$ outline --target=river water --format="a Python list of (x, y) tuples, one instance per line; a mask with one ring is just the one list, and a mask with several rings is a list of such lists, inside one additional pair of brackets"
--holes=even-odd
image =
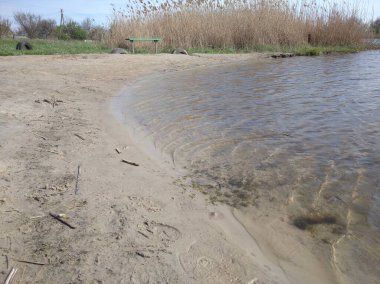
[(175, 74), (162, 74), (143, 79), (123, 93), (123, 119), (137, 137), (153, 147), (164, 159), (177, 168), (185, 169), (185, 175), (192, 180), (193, 187), (206, 193), (212, 202), (220, 201), (238, 208), (270, 204), (274, 210), (283, 210), (299, 229), (309, 231), (319, 240), (330, 243), (335, 251), (339, 247), (344, 251), (345, 260), (338, 265), (343, 272), (351, 270), (358, 279), (371, 283), (380, 277), (380, 51), (369, 51), (356, 54), (336, 55), (257, 61), (179, 72)]

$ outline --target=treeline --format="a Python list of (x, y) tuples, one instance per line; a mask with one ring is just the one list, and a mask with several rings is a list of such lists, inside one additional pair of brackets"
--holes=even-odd
[(102, 41), (107, 30), (104, 26), (95, 25), (94, 21), (88, 18), (79, 23), (70, 19), (62, 25), (58, 25), (54, 19), (45, 19), (38, 15), (30, 13), (18, 12), (14, 14), (14, 21), (18, 26), (16, 30), (12, 30), (12, 22), (8, 19), (0, 17), (0, 37), (18, 35), (28, 36), (30, 38), (41, 38), (45, 39), (50, 38), (56, 38), (66, 40), (83, 40), (88, 39)]

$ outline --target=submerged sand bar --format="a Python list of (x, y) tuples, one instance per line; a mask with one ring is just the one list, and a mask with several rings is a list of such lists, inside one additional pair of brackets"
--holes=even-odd
[[(13, 267), (19, 269), (13, 280), (19, 283), (259, 283), (335, 283), (333, 273), (318, 262), (312, 255), (295, 253), (297, 261), (311, 264), (303, 266), (309, 271), (297, 271), (297, 266), (291, 263), (292, 255), (287, 261), (283, 241), (292, 239), (291, 230), (285, 231), (286, 225), (281, 225), (282, 234), (271, 234), (271, 245), (277, 237), (278, 249), (266, 245), (265, 219), (261, 220), (256, 239), (238, 222), (228, 207), (208, 205), (203, 195), (190, 188), (175, 185), (175, 175), (146, 155), (139, 146), (133, 144), (124, 126), (112, 115), (110, 100), (125, 86), (146, 75), (248, 60), (270, 60), (259, 54), (199, 56), (161, 55), (86, 55), (1, 57), (0, 63), (0, 272), (4, 280)], [(73, 227), (69, 227), (50, 215), (57, 215)], [(120, 162), (124, 159), (136, 163), (138, 167)]]

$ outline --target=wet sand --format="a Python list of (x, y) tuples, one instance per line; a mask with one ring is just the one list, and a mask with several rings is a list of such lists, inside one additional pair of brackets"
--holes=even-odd
[[(198, 68), (256, 58), (262, 60), (264, 56), (259, 54), (244, 55), (187, 56), (179, 55), (89, 55), (0, 57), (0, 253), (0, 278), (5, 280), (12, 267), (19, 269), (14, 278), (15, 283), (273, 283), (336, 283), (334, 272), (309, 251), (306, 243), (302, 248), (297, 245), (305, 239), (305, 235), (290, 224), (288, 219), (271, 217), (269, 208), (252, 209), (253, 218), (222, 205), (210, 205), (203, 195), (188, 186), (178, 183), (175, 174), (145, 153), (143, 149), (133, 143), (126, 129), (112, 113), (111, 100), (124, 87), (142, 76), (158, 73)], [(61, 214), (65, 224), (52, 217), (50, 213)], [(140, 165), (135, 166), (121, 162), (122, 158)]]

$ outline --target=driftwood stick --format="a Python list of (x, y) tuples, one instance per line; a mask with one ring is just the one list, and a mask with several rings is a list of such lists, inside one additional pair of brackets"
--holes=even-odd
[(12, 281), (14, 277), (17, 272), (17, 268), (12, 268), (11, 272), (8, 275), (4, 283), (5, 284), (10, 284)]
[(141, 257), (146, 258), (150, 258), (150, 256), (140, 251), (136, 251), (136, 254)]
[(6, 269), (9, 269), (9, 259), (7, 255), (5, 255), (6, 263)]
[(24, 260), (19, 259), (13, 258), (12, 259), (17, 262), (31, 264), (40, 266), (49, 265), (46, 263), (37, 262)]
[(58, 215), (53, 213), (49, 213), (51, 217), (52, 216), (55, 219), (67, 226), (72, 229), (73, 229), (77, 228), (73, 226), (64, 220)]
[(44, 139), (42, 140), (47, 140), (47, 138), (38, 134), (34, 132), (32, 132), (34, 135), (38, 137)]
[(146, 238), (149, 239), (149, 236), (140, 231), (137, 231), (137, 232)]
[(76, 133), (74, 135), (78, 137), (80, 139), (84, 141), (86, 139), (84, 138), (80, 135)]
[(121, 159), (121, 162), (134, 166), (139, 166), (139, 164), (125, 160), (124, 158), (122, 161)]
[[(7, 236), (7, 240), (9, 241), (9, 249), (11, 252), (12, 248), (12, 240), (10, 236)], [(16, 211), (20, 213), (21, 213), (21, 212), (15, 209), (14, 210)]]
[(77, 171), (77, 175), (75, 189), (75, 195), (77, 195), (79, 191), (79, 183), (80, 169), (80, 165), (78, 165)]
[(121, 151), (117, 148), (115, 148), (115, 151), (119, 154), (121, 154)]

